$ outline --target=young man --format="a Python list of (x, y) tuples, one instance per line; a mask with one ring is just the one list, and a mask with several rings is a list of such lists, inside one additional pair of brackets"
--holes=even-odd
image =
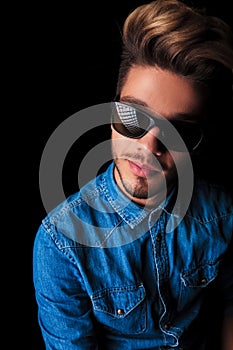
[(218, 111), (231, 105), (233, 56), (231, 36), (229, 29), (221, 20), (206, 16), (176, 0), (157, 0), (137, 8), (126, 19), (123, 30), (123, 49), (116, 96), (113, 106), (111, 125), (113, 161), (106, 170), (56, 208), (43, 220), (35, 239), (33, 260), (34, 280), (40, 325), (47, 350), (121, 349), (186, 349), (190, 350), (213, 349), (233, 350), (233, 290), (232, 237), (233, 219), (232, 196), (219, 184), (213, 184), (193, 174), (189, 156), (194, 157), (205, 144), (206, 127), (214, 121)]

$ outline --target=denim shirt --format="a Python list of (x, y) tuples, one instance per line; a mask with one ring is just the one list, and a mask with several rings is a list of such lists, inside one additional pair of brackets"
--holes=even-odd
[[(172, 211), (175, 195), (175, 190), (164, 203), (154, 210), (149, 210), (129, 201), (118, 188), (113, 177), (113, 162), (107, 170), (89, 182), (77, 193), (72, 195), (47, 215), (39, 228), (34, 242), (33, 261), (33, 274), (36, 298), (38, 305), (38, 319), (47, 350), (66, 350), (99, 349), (103, 350), (186, 349), (206, 349), (205, 342), (209, 332), (213, 338), (215, 326), (211, 322), (216, 319), (218, 308), (227, 314), (233, 314), (233, 288), (232, 239), (233, 221), (232, 198), (219, 186), (214, 186), (203, 181), (195, 181), (191, 202), (185, 216), (180, 221), (179, 214)], [(172, 220), (174, 229), (167, 233), (166, 226), (169, 219)], [(174, 223), (179, 220), (179, 225)]]

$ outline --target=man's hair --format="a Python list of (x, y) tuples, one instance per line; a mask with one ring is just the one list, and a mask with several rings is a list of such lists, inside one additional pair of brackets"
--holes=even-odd
[(129, 69), (135, 65), (144, 65), (157, 66), (188, 78), (196, 82), (208, 84), (210, 86), (215, 82), (220, 80), (225, 82), (229, 82), (230, 90), (232, 85), (233, 59), (233, 42), (231, 29), (229, 25), (219, 18), (212, 16), (207, 16), (203, 9), (199, 9), (191, 8), (182, 1), (174, 0), (157, 0), (140, 6), (130, 13), (126, 19), (123, 27), (122, 46), (122, 55), (119, 70), (117, 89), (118, 96), (127, 76)]

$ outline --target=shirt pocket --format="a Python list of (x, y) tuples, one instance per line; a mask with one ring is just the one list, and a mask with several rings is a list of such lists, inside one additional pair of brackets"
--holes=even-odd
[(146, 328), (146, 293), (143, 284), (139, 284), (134, 286), (118, 287), (111, 288), (94, 294), (91, 297), (95, 316), (98, 322), (113, 332), (128, 334), (138, 334), (143, 332)]
[(188, 307), (198, 301), (200, 302), (205, 293), (205, 292), (218, 275), (219, 265), (219, 260), (218, 262), (206, 263), (190, 271), (183, 271), (180, 277), (181, 281), (180, 293), (178, 305), (178, 310), (185, 309), (183, 308)]

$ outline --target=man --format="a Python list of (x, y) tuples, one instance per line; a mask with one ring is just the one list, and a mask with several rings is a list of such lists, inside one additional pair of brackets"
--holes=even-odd
[[(126, 19), (123, 30), (123, 48), (116, 97), (112, 105), (112, 150), (113, 160), (106, 170), (53, 210), (43, 221), (36, 235), (33, 258), (34, 280), (40, 325), (46, 348), (59, 350), (92, 349), (186, 349), (190, 350), (213, 349), (233, 350), (233, 307), (232, 221), (233, 215), (231, 194), (220, 184), (213, 184), (193, 174), (190, 159), (201, 151), (208, 133), (208, 124), (213, 122), (216, 114), (222, 106), (231, 106), (233, 51), (229, 28), (221, 20), (206, 16), (175, 0), (157, 0), (137, 8)], [(216, 99), (218, 93), (222, 100)]]

